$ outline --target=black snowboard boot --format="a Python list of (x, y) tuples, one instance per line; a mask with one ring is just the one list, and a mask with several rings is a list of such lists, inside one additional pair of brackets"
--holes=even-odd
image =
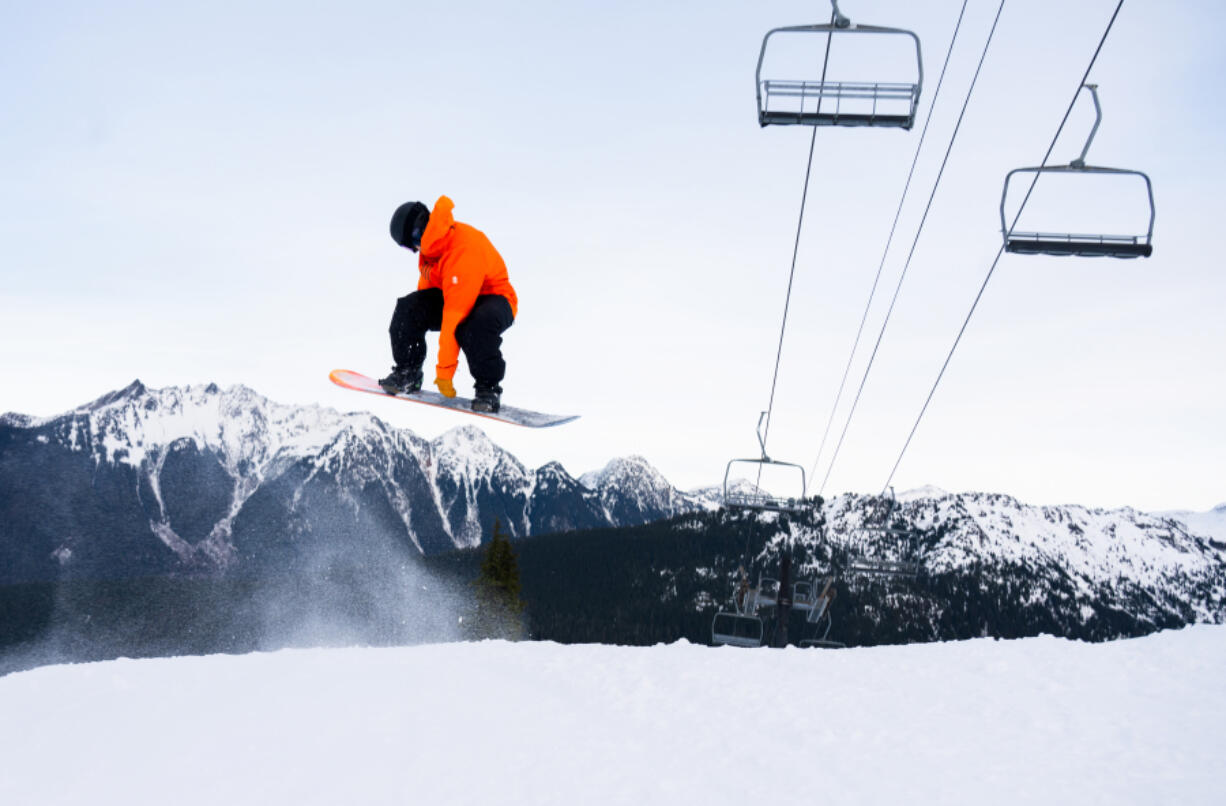
[(471, 411), (486, 413), (497, 413), (500, 409), (500, 399), (501, 387), (496, 384), (491, 386), (490, 385), (476, 384), (475, 393), (471, 406)]
[(423, 373), (421, 367), (414, 367), (399, 365), (393, 367), (392, 372), (386, 377), (379, 380), (379, 385), (390, 395), (415, 393), (421, 390), (423, 381)]

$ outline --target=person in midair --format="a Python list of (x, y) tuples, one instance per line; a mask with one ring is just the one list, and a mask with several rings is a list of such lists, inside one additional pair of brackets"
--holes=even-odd
[(391, 374), (378, 382), (388, 394), (411, 393), (421, 390), (427, 349), (424, 335), (429, 331), (439, 332), (435, 385), (446, 398), (456, 397), (453, 381), (461, 350), (475, 383), (472, 411), (498, 413), (506, 366), (501, 353), (502, 333), (514, 323), (518, 300), (503, 259), (483, 232), (454, 219), (452, 199), (440, 195), (432, 210), (420, 202), (407, 202), (395, 210), (389, 229), (395, 243), (418, 254), (419, 278), (416, 291), (398, 299), (389, 329), (394, 363)]

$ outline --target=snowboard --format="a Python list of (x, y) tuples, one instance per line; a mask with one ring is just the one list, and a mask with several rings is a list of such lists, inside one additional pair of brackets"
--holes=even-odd
[(554, 415), (503, 405), (497, 413), (475, 412), (471, 410), (471, 400), (460, 396), (448, 398), (433, 390), (423, 390), (409, 394), (388, 394), (378, 383), (376, 379), (348, 370), (339, 369), (331, 371), (329, 378), (332, 382), (344, 388), (442, 408), (512, 424), (533, 428), (549, 427), (563, 424), (578, 419), (579, 415)]

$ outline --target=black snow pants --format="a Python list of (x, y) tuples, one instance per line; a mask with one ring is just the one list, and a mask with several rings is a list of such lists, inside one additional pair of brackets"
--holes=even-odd
[[(501, 353), (502, 333), (513, 324), (514, 319), (509, 302), (501, 294), (479, 295), (469, 315), (456, 327), (456, 338), (478, 390), (491, 390), (501, 392), (500, 383), (505, 375), (505, 363)], [(416, 291), (398, 299), (389, 330), (395, 365), (419, 368), (424, 364), (427, 351), (425, 335), (428, 331), (439, 331), (442, 325), (443, 295), (441, 289), (433, 288)]]

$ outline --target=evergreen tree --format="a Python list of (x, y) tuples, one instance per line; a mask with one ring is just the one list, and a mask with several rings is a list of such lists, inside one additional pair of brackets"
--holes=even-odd
[(519, 596), (521, 586), (517, 559), (509, 537), (501, 531), (500, 522), (496, 519), (493, 526), (493, 534), (482, 559), (479, 577), (473, 584), (475, 589), (474, 606), (468, 631), (470, 637), (476, 640), (494, 638), (517, 640), (527, 637), (523, 616), (524, 605)]

